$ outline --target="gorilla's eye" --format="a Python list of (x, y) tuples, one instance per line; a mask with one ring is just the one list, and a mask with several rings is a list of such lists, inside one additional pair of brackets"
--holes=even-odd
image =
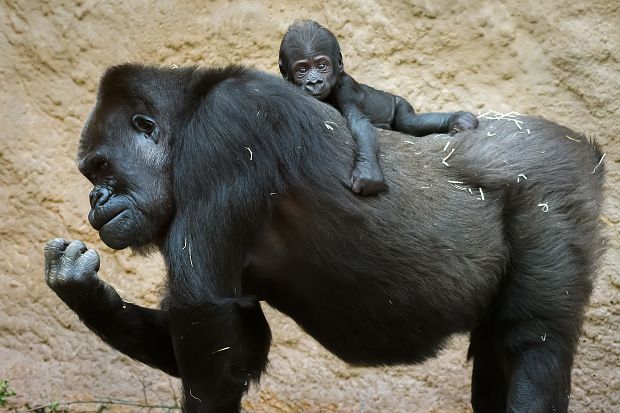
[(150, 135), (154, 132), (155, 128), (155, 121), (151, 118), (147, 116), (143, 115), (135, 115), (132, 119), (132, 123), (136, 130), (145, 134)]
[(307, 72), (307, 68), (303, 67), (301, 67), (297, 69), (297, 73), (298, 73), (302, 75), (306, 73)]
[(320, 64), (319, 62), (318, 69), (322, 71), (323, 71), (327, 69), (328, 67), (327, 63), (323, 62), (321, 62)]

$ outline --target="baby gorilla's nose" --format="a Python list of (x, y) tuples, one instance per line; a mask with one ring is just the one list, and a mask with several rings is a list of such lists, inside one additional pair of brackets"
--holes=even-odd
[(323, 83), (323, 78), (317, 71), (313, 70), (309, 73), (309, 74), (306, 81), (306, 84), (314, 84)]

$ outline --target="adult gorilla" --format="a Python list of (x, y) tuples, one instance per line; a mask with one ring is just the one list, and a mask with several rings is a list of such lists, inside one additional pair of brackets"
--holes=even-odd
[(89, 220), (105, 243), (114, 249), (156, 247), (162, 252), (168, 269), (167, 290), (161, 310), (147, 309), (123, 301), (111, 286), (98, 279), (99, 257), (79, 241), (51, 240), (46, 247), (46, 280), (50, 287), (103, 340), (133, 358), (183, 379), (186, 411), (236, 412), (250, 380), (258, 380), (267, 360), (271, 334), (258, 302), (264, 300), (297, 321), (307, 332), (348, 363), (366, 365), (416, 363), (434, 355), (451, 333), (471, 331), (470, 356), (474, 358), (472, 400), (475, 411), (543, 412), (567, 410), (572, 361), (592, 283), (595, 262), (602, 244), (598, 231), (603, 175), (602, 155), (595, 144), (565, 128), (539, 118), (497, 116), (496, 120), (481, 119), (481, 128), (452, 136), (434, 135), (407, 142), (409, 136), (385, 131), (383, 165), (389, 190), (376, 198), (357, 197), (347, 189), (355, 150), (345, 122), (336, 111), (280, 79), (236, 66), (223, 69), (170, 69), (125, 65), (109, 69), (101, 81), (97, 103), (83, 131), (78, 155), (80, 171), (93, 183)]

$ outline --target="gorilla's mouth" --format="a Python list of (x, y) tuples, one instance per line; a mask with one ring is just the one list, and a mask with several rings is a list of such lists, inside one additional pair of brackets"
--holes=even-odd
[(302, 88), (305, 92), (316, 98), (320, 100), (326, 98), (330, 91), (330, 88), (325, 86), (326, 85), (304, 85)]
[(328, 90), (325, 88), (324, 87), (321, 91), (313, 93), (311, 93), (312, 96), (320, 100), (321, 100), (327, 97), (328, 93)]
[(104, 223), (98, 230), (100, 239), (108, 246), (117, 250), (123, 249), (132, 244), (133, 238), (131, 235), (132, 225), (132, 215), (130, 209), (123, 209)]
[(126, 217), (128, 213), (128, 211), (126, 210), (122, 210), (112, 217), (100, 227), (99, 231), (101, 231), (107, 228), (116, 227), (120, 227), (121, 223), (127, 220)]
[(127, 211), (127, 208), (121, 202), (113, 202), (110, 199), (106, 204), (91, 209), (88, 216), (89, 223), (95, 230), (99, 231), (106, 225), (112, 224), (122, 217), (123, 213)]

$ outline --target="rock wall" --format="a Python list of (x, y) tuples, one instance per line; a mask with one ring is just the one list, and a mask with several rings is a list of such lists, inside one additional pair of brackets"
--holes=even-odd
[[(75, 152), (81, 127), (94, 101), (98, 78), (107, 66), (128, 61), (168, 65), (245, 63), (277, 74), (277, 50), (285, 28), (297, 18), (313, 18), (330, 28), (340, 39), (347, 71), (359, 81), (405, 96), (418, 111), (456, 110), (518, 112), (545, 116), (596, 138), (606, 151), (607, 195), (603, 219), (609, 247), (600, 270), (574, 368), (571, 412), (611, 412), (620, 409), (620, 305), (619, 169), (620, 101), (620, 3), (602, 0), (588, 2), (523, 0), (501, 2), (436, 0), (390, 1), (350, 0), (306, 1), (105, 1), (3, 1), (0, 8), (0, 379), (9, 379), (17, 394), (12, 405), (109, 398), (171, 405), (178, 394), (178, 382), (110, 350), (81, 323), (43, 283), (43, 244), (56, 236), (81, 239), (102, 252), (102, 277), (116, 285), (129, 300), (154, 307), (163, 273), (159, 257), (143, 258), (105, 248), (87, 222), (89, 183), (76, 171)], [(253, 389), (243, 404), (251, 412), (467, 412), (469, 408), (469, 380), (471, 365), (466, 360), (467, 337), (456, 337), (439, 357), (417, 366), (382, 369), (351, 368), (328, 353), (289, 319), (265, 307), (274, 335), (270, 367), (259, 388)], [(97, 404), (71, 406), (71, 411), (96, 411)], [(136, 411), (115, 405), (117, 411)]]

